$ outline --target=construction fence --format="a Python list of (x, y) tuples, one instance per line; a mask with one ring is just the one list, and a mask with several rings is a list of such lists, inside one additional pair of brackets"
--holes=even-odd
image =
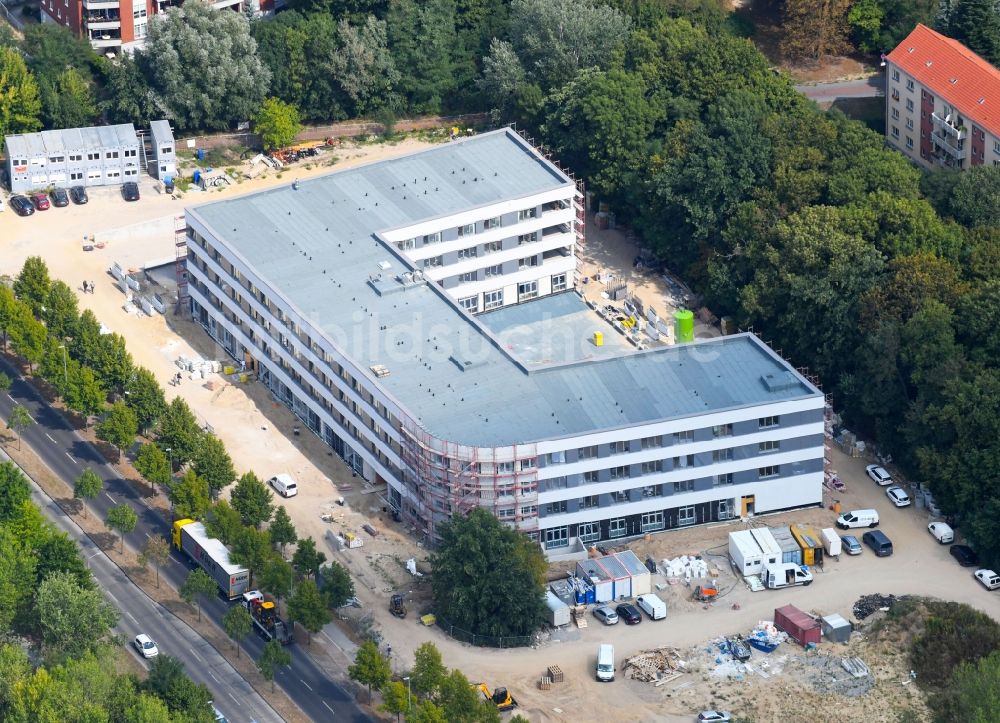
[(533, 644), (535, 640), (535, 635), (519, 636), (507, 636), (499, 637), (476, 634), (453, 625), (440, 616), (436, 616), (436, 624), (448, 635), (454, 639), (477, 647), (506, 648), (527, 647)]

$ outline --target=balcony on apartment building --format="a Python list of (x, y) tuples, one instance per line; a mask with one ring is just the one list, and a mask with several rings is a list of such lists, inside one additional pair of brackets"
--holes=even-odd
[(119, 9), (115, 9), (97, 10), (89, 9), (85, 12), (84, 17), (86, 28), (91, 32), (92, 36), (99, 33), (94, 33), (93, 31), (120, 29), (121, 23)]
[(229, 8), (238, 11), (241, 9), (243, 0), (218, 0), (211, 2), (212, 8), (219, 10)]
[(118, 12), (120, 8), (120, 0), (83, 0), (84, 16), (85, 18), (90, 15), (92, 11), (113, 10)]
[(952, 136), (950, 136), (937, 130), (932, 130), (931, 137), (935, 145), (948, 156), (956, 160), (961, 160), (965, 158), (964, 140), (957, 140)]
[(961, 119), (955, 114), (948, 114), (942, 117), (934, 111), (931, 115), (934, 128), (937, 132), (946, 137), (952, 138), (956, 142), (963, 141), (967, 136), (967, 129)]
[(103, 29), (89, 29), (89, 41), (94, 48), (117, 47), (122, 44), (120, 28), (109, 28)]

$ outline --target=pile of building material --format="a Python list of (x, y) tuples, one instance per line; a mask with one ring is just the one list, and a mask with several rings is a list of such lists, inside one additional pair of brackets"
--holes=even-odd
[(853, 610), (854, 617), (858, 620), (863, 620), (880, 610), (887, 610), (894, 604), (897, 599), (895, 595), (890, 595), (873, 594), (863, 596), (854, 604)]
[(651, 650), (644, 651), (634, 656), (627, 658), (623, 666), (623, 673), (633, 679), (643, 682), (655, 682), (659, 684), (675, 678), (684, 672), (685, 663), (680, 658), (676, 649), (669, 647), (663, 647)]
[(843, 668), (855, 678), (863, 678), (870, 675), (870, 670), (866, 664), (858, 657), (850, 657), (846, 658), (843, 658), (841, 662)]
[(587, 613), (587, 605), (577, 605), (572, 608), (572, 613), (575, 624), (579, 628), (586, 628), (588, 625), (586, 613)]
[(204, 379), (209, 375), (215, 373), (219, 373), (223, 370), (220, 362), (213, 360), (190, 359), (182, 354), (176, 360), (176, 365), (181, 369), (190, 373), (191, 380)]
[(697, 579), (702, 579), (708, 577), (709, 572), (707, 562), (699, 556), (694, 556), (684, 555), (680, 557), (671, 559), (665, 559), (661, 561), (661, 566), (666, 577), (670, 578)]
[(748, 634), (747, 641), (750, 646), (762, 652), (770, 653), (780, 644), (787, 641), (788, 635), (776, 627), (773, 622), (764, 620), (759, 622), (755, 628)]

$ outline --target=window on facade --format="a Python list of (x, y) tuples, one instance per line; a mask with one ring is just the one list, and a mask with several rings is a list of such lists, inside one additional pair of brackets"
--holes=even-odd
[(491, 218), (484, 221), (484, 230), (488, 230), (500, 227), (501, 225), (501, 217), (497, 217)]
[(537, 208), (533, 207), (528, 209), (520, 210), (518, 213), (518, 221), (524, 221), (530, 219), (535, 218), (537, 214)]
[(780, 475), (780, 465), (773, 465), (764, 467), (758, 469), (758, 475), (759, 479), (771, 478)]
[(565, 463), (565, 453), (562, 451), (557, 451), (555, 452), (547, 453), (546, 458), (546, 464), (549, 465), (557, 464), (561, 464)]
[(483, 245), (483, 250), (484, 254), (488, 254), (498, 252), (502, 250), (502, 241), (492, 241), (494, 242), (487, 243)]
[(524, 245), (530, 243), (536, 242), (538, 239), (538, 232), (533, 232), (528, 234), (522, 234), (518, 236), (518, 245)]
[(503, 484), (497, 486), (497, 497), (509, 497), (514, 495), (514, 488), (513, 484)]
[(898, 139), (900, 134), (897, 126), (892, 126), (891, 133), (893, 137)]
[(478, 296), (473, 296), (459, 299), (459, 304), (462, 308), (471, 313), (478, 310)]
[(899, 71), (895, 69), (892, 72), (892, 80), (897, 81), (899, 81), (900, 77)]
[(568, 537), (568, 527), (564, 527), (552, 528), (545, 531), (545, 544), (546, 548), (556, 548), (568, 546), (569, 542)]
[(729, 447), (728, 449), (714, 450), (712, 453), (713, 462), (716, 463), (726, 461), (731, 461), (733, 458), (733, 450)]
[(690, 525), (695, 523), (695, 506), (686, 506), (678, 509), (678, 525)]
[(714, 476), (713, 481), (713, 486), (728, 485), (733, 483), (733, 473), (727, 473)]
[(83, 173), (81, 172), (71, 172), (70, 177), (71, 180), (82, 180), (83, 178)]
[(458, 227), (458, 237), (463, 238), (463, 237), (472, 236), (475, 234), (475, 224), (469, 224)]
[(612, 502), (617, 504), (618, 503), (625, 503), (629, 501), (628, 492), (624, 490), (620, 490), (611, 493)]
[(513, 473), (514, 469), (514, 462), (496, 462), (496, 469), (498, 474), (508, 474)]
[(694, 455), (692, 454), (690, 455), (679, 456), (673, 458), (673, 468), (683, 468), (690, 467), (694, 465)]
[(100, 159), (100, 153), (93, 152), (95, 153), (88, 153), (87, 156), (88, 160), (92, 160), (91, 161)]
[(423, 260), (423, 267), (428, 268), (439, 267), (443, 265), (443, 256), (438, 255), (440, 256), (432, 257)]
[(894, 120), (899, 118), (899, 112), (898, 108), (893, 107), (891, 111), (891, 116)]
[(912, 112), (914, 109), (914, 103), (912, 99), (907, 99), (906, 104), (906, 110)]
[(104, 156), (108, 159), (115, 159), (119, 158), (119, 152), (117, 151), (108, 151), (110, 152), (106, 152), (106, 156)]
[(912, 130), (914, 127), (914, 123), (912, 119), (907, 119), (906, 122), (906, 128)]
[(770, 416), (758, 419), (758, 425), (759, 429), (765, 429), (777, 427), (780, 423), (780, 416), (774, 415), (776, 416)]
[(580, 459), (590, 459), (598, 457), (598, 449), (596, 445), (584, 447), (578, 449), (578, 455)]
[(688, 430), (673, 433), (675, 443), (688, 443), (694, 441), (694, 430)]
[(626, 522), (625, 518), (617, 518), (609, 520), (609, 537), (614, 538), (621, 537), (626, 535)]
[(629, 441), (616, 441), (609, 444), (609, 454), (613, 455), (626, 453), (630, 451), (630, 445)]
[(537, 281), (532, 281), (518, 284), (518, 292), (519, 300), (525, 300), (537, 297), (538, 295), (538, 286)]
[(653, 436), (651, 437), (642, 438), (641, 443), (641, 448), (643, 450), (662, 447), (662, 436)]
[(600, 528), (599, 523), (594, 522), (578, 524), (577, 532), (577, 536), (580, 541), (584, 543), (593, 542), (599, 540), (600, 536)]
[(424, 235), (423, 239), (425, 244), (440, 243), (442, 236), (441, 232), (437, 232), (430, 234)]
[(488, 278), (496, 276), (502, 275), (502, 265), (493, 265), (485, 268), (485, 277)]
[(580, 505), (581, 509), (588, 509), (595, 508), (599, 506), (599, 497), (596, 495), (592, 495), (581, 498), (581, 503)]
[(478, 253), (478, 248), (474, 246), (464, 249), (460, 249), (457, 255), (459, 259), (464, 259), (473, 258), (477, 257)]
[(497, 509), (497, 517), (500, 519), (511, 518), (515, 517), (515, 508), (507, 508), (505, 509)]
[(651, 485), (643, 487), (643, 497), (660, 497), (663, 493), (662, 489), (662, 485)]
[(694, 480), (684, 480), (682, 481), (678, 481), (673, 483), (673, 491), (676, 495), (676, 493), (690, 492), (694, 491)]
[(566, 513), (567, 509), (567, 503), (564, 499), (563, 501), (553, 502), (546, 505), (545, 510), (547, 515)]
[(459, 275), (458, 280), (459, 283), (465, 283), (472, 282), (476, 280), (476, 272), (467, 272)]
[(523, 472), (523, 470), (529, 470), (535, 468), (536, 464), (535, 463), (535, 459), (523, 459), (520, 463), (520, 468)]
[(64, 157), (62, 156), (52, 156), (54, 157), (49, 157), (49, 163), (55, 164), (64, 162)]
[(1000, 154), (1000, 141), (994, 141), (994, 153), (999, 154)]
[(568, 478), (565, 476), (560, 476), (543, 481), (544, 489), (551, 490), (566, 489), (568, 486)]
[(518, 266), (519, 270), (538, 266), (538, 258), (539, 257), (535, 256), (528, 257), (522, 258), (518, 260)]
[(68, 159), (72, 162), (77, 162), (82, 161), (82, 154), (70, 154)]
[(416, 238), (412, 238), (399, 241), (396, 245), (399, 250), (413, 250), (416, 246)]
[(630, 477), (630, 467), (626, 465), (615, 467), (610, 469), (610, 480), (616, 480), (625, 479)]
[(759, 443), (758, 448), (758, 453), (766, 453), (779, 450), (780, 448), (780, 441), (776, 440), (770, 440), (763, 442)]
[(909, 149), (913, 149), (914, 145), (914, 143), (912, 137), (907, 137), (906, 140), (906, 147)]
[(732, 424), (726, 424), (720, 425), (713, 426), (712, 431), (715, 438), (732, 436), (733, 430)]
[(599, 472), (596, 470), (591, 470), (583, 473), (583, 483), (595, 483), (599, 481)]
[(643, 514), (641, 518), (641, 528), (642, 532), (647, 532), (664, 529), (664, 518), (662, 510)]
[(497, 291), (487, 292), (484, 295), (484, 310), (488, 310), (499, 307), (503, 305), (503, 290), (495, 290)]
[(653, 460), (655, 461), (643, 462), (641, 466), (641, 474), (645, 475), (659, 473), (663, 471), (663, 464), (662, 460)]
[(911, 91), (914, 90), (914, 82), (911, 78), (906, 81), (906, 86), (907, 90)]
[(566, 274), (559, 274), (557, 275), (553, 275), (551, 280), (553, 292), (564, 291), (567, 287)]
[(532, 516), (537, 514), (537, 505), (530, 505), (528, 506), (522, 506), (520, 509), (521, 514), (525, 516)]

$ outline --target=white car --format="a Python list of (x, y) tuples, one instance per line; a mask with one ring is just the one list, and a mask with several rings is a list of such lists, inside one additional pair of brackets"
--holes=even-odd
[(1000, 587), (1000, 575), (989, 569), (980, 569), (974, 572), (975, 578), (979, 580), (988, 590), (994, 590)]
[(946, 522), (932, 522), (928, 524), (928, 530), (937, 541), (942, 544), (949, 544), (954, 542), (954, 531)]
[(886, 488), (886, 494), (896, 507), (903, 507), (911, 505), (911, 500), (905, 491), (900, 487), (896, 485)]
[(134, 639), (134, 645), (139, 653), (145, 658), (149, 659), (158, 656), (158, 649), (154, 641), (147, 634), (139, 634)]
[(881, 486), (886, 486), (892, 484), (892, 478), (888, 471), (881, 466), (877, 465), (868, 465), (866, 468), (867, 475), (874, 481)]

